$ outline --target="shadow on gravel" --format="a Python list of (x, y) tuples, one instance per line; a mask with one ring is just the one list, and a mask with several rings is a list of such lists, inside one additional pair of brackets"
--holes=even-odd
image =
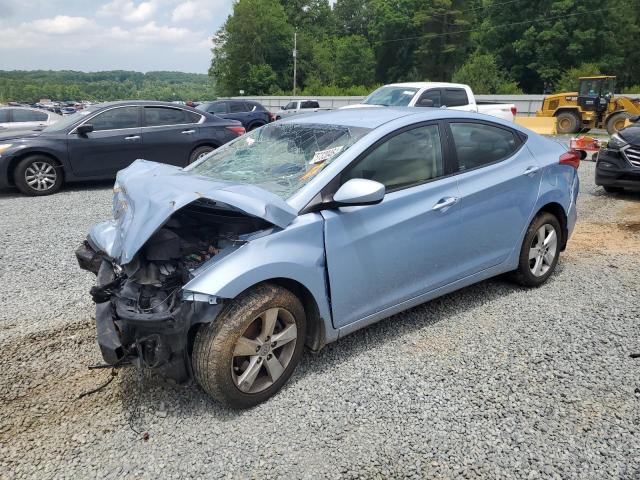
[[(65, 194), (63, 193), (69, 192), (88, 191), (109, 189), (113, 187), (114, 180), (102, 180), (100, 181), (74, 182), (74, 183), (63, 185), (60, 191), (53, 195)], [(0, 189), (0, 199), (7, 198), (7, 199), (14, 198), (23, 198), (27, 197), (15, 188), (7, 188), (5, 189)]]
[[(416, 332), (431, 328), (450, 317), (475, 308), (498, 297), (513, 295), (523, 291), (521, 287), (509, 282), (503, 277), (496, 277), (449, 294), (395, 315), (349, 335), (330, 345), (317, 354), (305, 352), (300, 364), (284, 389), (291, 388), (308, 376), (331, 370), (349, 358), (380, 347), (389, 342), (402, 341), (402, 337), (412, 337)], [(137, 435), (152, 430), (157, 417), (169, 414), (177, 420), (213, 414), (221, 421), (232, 421), (261, 407), (248, 410), (236, 410), (225, 407), (213, 400), (192, 381), (181, 386), (148, 372), (141, 373), (132, 368), (120, 372), (120, 386), (124, 413), (127, 417), (131, 428)], [(277, 395), (266, 403), (279, 401)], [(548, 283), (553, 284), (553, 276)], [(556, 275), (562, 271), (559, 267)]]

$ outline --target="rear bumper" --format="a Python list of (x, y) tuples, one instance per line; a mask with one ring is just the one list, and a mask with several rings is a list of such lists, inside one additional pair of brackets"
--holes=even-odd
[[(104, 361), (110, 365), (134, 364), (140, 367), (147, 367), (179, 382), (187, 380), (190, 376), (189, 345), (194, 327), (202, 323), (209, 323), (216, 319), (222, 308), (221, 304), (212, 305), (202, 302), (180, 301), (172, 311), (157, 313), (140, 313), (135, 311), (116, 295), (110, 295), (110, 290), (119, 288), (113, 285), (117, 278), (112, 265), (84, 242), (75, 253), (81, 268), (97, 273), (97, 287), (91, 290), (96, 306), (96, 326), (97, 342)], [(100, 268), (96, 272), (94, 268), (98, 263)]]
[(619, 150), (612, 150), (604, 148), (599, 151), (596, 165), (595, 180), (596, 185), (616, 187), (631, 189), (640, 190), (640, 167), (633, 166), (629, 162)]

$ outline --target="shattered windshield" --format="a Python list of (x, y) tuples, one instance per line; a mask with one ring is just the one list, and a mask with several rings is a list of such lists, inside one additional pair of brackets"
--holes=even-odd
[(393, 86), (383, 86), (371, 93), (362, 103), (365, 104), (387, 106), (408, 106), (411, 100), (417, 92), (418, 88), (413, 88)]
[(215, 150), (198, 162), (186, 169), (195, 173), (217, 179), (255, 185), (286, 199), (299, 190), (332, 161), (370, 130), (366, 128), (321, 124), (297, 124), (276, 122), (250, 132), (222, 148)]

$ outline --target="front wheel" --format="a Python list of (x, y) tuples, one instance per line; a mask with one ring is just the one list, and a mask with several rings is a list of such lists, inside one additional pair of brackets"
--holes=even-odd
[(225, 404), (235, 408), (248, 408), (264, 401), (276, 393), (286, 382), (292, 374), (303, 353), (306, 325), (305, 312), (299, 299), (288, 290), (272, 284), (263, 284), (233, 300), (213, 323), (205, 325), (197, 331), (193, 348), (192, 363), (195, 380), (209, 395)]
[(63, 177), (61, 167), (53, 160), (49, 157), (40, 155), (35, 155), (25, 158), (19, 162), (14, 170), (14, 181), (17, 188), (24, 194), (34, 196), (40, 196), (52, 194), (58, 191), (62, 185), (63, 181)]
[(518, 268), (515, 272), (515, 280), (523, 286), (533, 287), (541, 285), (551, 276), (558, 262), (560, 250), (561, 229), (558, 219), (550, 213), (544, 212), (534, 218), (527, 231), (521, 249)]
[(197, 148), (193, 150), (193, 151), (190, 155), (188, 162), (190, 164), (198, 160), (211, 152), (215, 149), (213, 146), (206, 145)]
[(607, 186), (603, 186), (603, 189), (608, 193), (620, 193), (624, 191), (624, 189), (620, 187)]

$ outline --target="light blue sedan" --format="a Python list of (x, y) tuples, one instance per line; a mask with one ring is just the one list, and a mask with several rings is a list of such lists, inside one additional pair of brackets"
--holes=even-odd
[(250, 407), (276, 394), (293, 372), (306, 345), (312, 351), (379, 320), (439, 296), (499, 274), (510, 272), (515, 280), (532, 288), (545, 282), (553, 272), (575, 224), (580, 155), (519, 126), (487, 116), (450, 110), (376, 108), (345, 110), (314, 114), (270, 124), (246, 134), (185, 168), (139, 160), (118, 174), (114, 191), (114, 219), (95, 226), (76, 254), (82, 267), (97, 274), (97, 286), (90, 291), (97, 305), (98, 342), (107, 365), (148, 367), (181, 381), (192, 377), (213, 397), (234, 407)]

